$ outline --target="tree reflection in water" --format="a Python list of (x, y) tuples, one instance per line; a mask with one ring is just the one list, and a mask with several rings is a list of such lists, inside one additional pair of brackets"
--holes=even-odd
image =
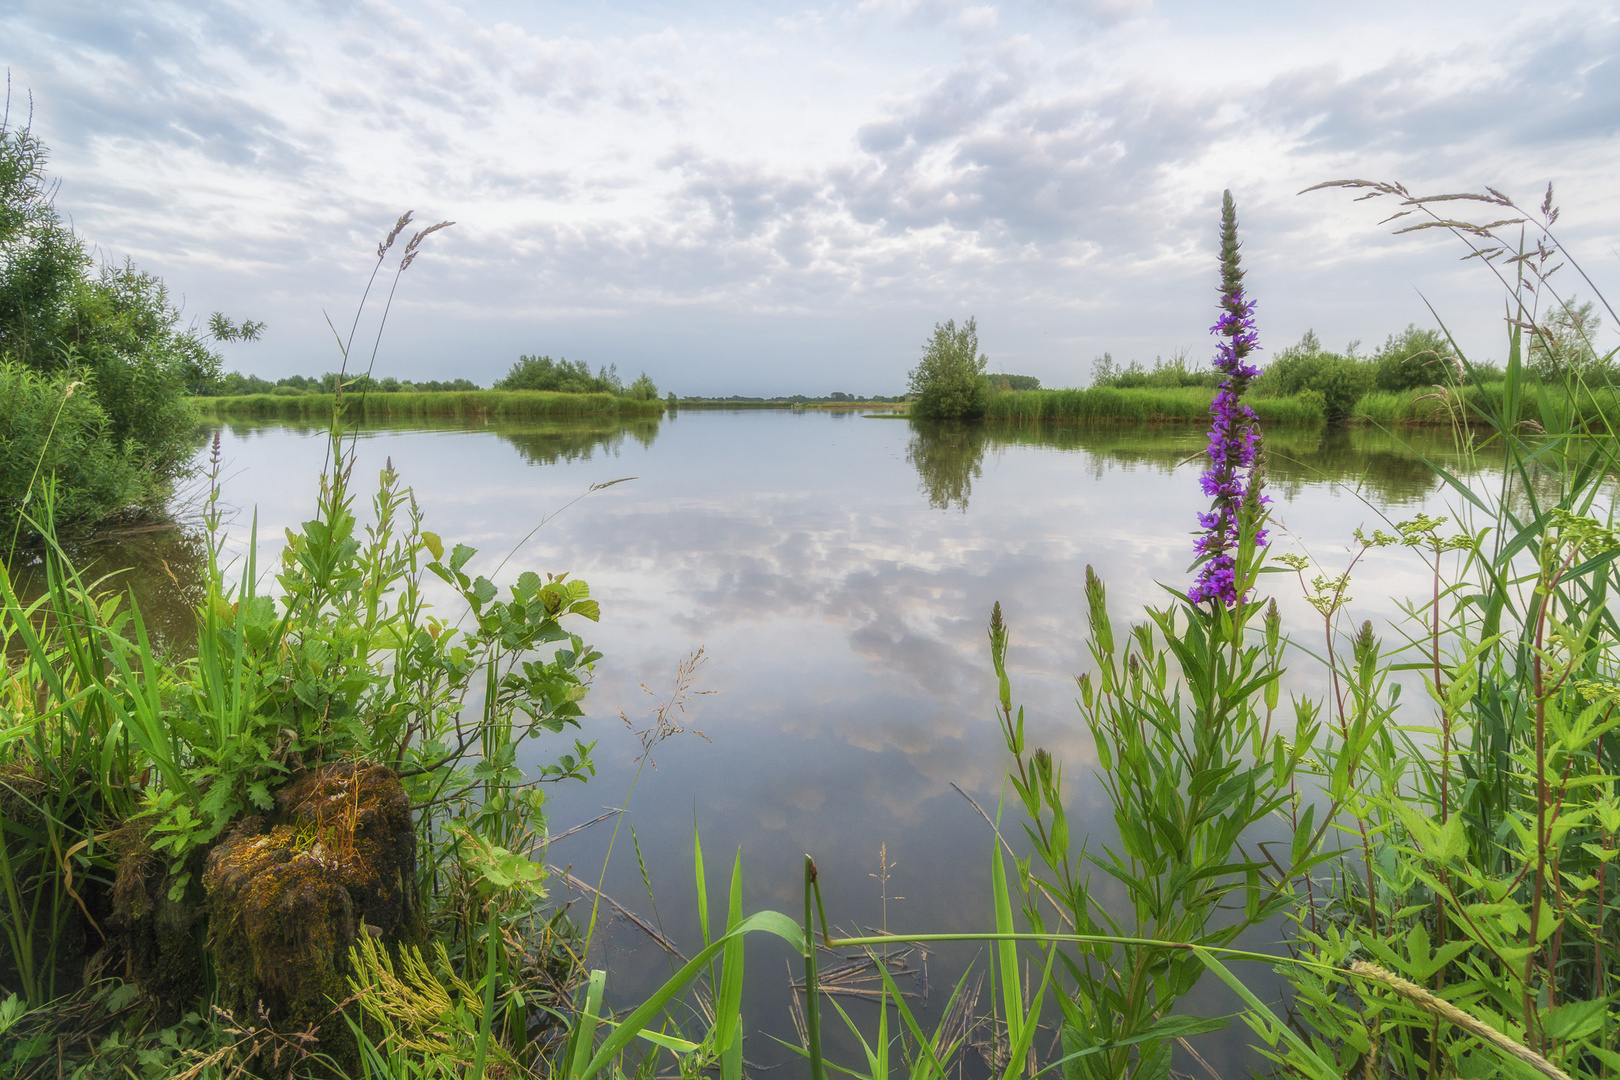
[[(63, 548), (81, 578), (98, 596), (133, 598), (153, 644), (158, 650), (188, 656), (195, 647), (196, 610), (206, 596), (206, 536), (197, 525), (171, 522), (107, 531), (92, 538), (64, 543)], [(20, 553), (7, 568), (20, 598), (26, 603), (44, 593), (46, 585), (44, 564), (38, 552)]]
[[(1205, 448), (1205, 433), (1195, 426), (1114, 424), (1076, 425), (913, 421), (906, 457), (919, 473), (919, 488), (933, 508), (966, 510), (974, 481), (980, 478), (986, 450), (1026, 445), (1088, 454), (1093, 460), (1099, 480), (1115, 463), (1128, 462), (1169, 472), (1180, 466), (1197, 467)], [(1274, 495), (1289, 501), (1309, 484), (1327, 481), (1349, 485), (1383, 505), (1420, 504), (1441, 484), (1428, 462), (1437, 463), (1464, 480), (1497, 464), (1497, 455), (1488, 449), (1467, 454), (1458, 448), (1449, 429), (1415, 428), (1392, 433), (1375, 429), (1336, 427), (1278, 430), (1266, 433), (1267, 484)]]
[(912, 421), (913, 433), (906, 450), (906, 458), (918, 471), (921, 491), (927, 495), (930, 506), (939, 509), (957, 508), (965, 513), (974, 480), (982, 476), (982, 460), (989, 441), (986, 424), (968, 421)]

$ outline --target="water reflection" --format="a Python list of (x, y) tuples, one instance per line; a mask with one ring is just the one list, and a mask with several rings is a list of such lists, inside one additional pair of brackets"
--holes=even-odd
[(985, 424), (940, 421), (916, 421), (906, 452), (907, 459), (918, 471), (920, 487), (931, 507), (938, 509), (956, 508), (965, 513), (974, 480), (982, 477), (982, 461), (989, 438)]
[[(207, 550), (205, 534), (195, 526), (167, 523), (105, 533), (92, 539), (65, 542), (64, 550), (84, 581), (99, 595), (117, 594), (133, 597), (153, 643), (158, 649), (187, 654), (194, 649), (196, 630), (195, 611), (206, 595)], [(46, 587), (44, 567), (37, 555), (30, 555), (7, 567), (20, 597), (26, 602), (42, 594)]]
[(661, 417), (653, 416), (616, 421), (609, 419), (594, 422), (589, 419), (567, 422), (537, 423), (514, 426), (503, 425), (492, 429), (498, 438), (512, 445), (526, 462), (532, 465), (549, 465), (561, 462), (589, 461), (598, 451), (617, 456), (628, 438), (646, 449), (651, 447), (659, 432)]
[[(1201, 467), (1205, 436), (1197, 427), (1186, 425), (1063, 425), (975, 424), (913, 421), (906, 456), (919, 475), (919, 488), (932, 508), (966, 511), (975, 481), (982, 476), (985, 452), (1013, 446), (1033, 446), (1087, 454), (1097, 479), (1125, 464), (1144, 465), (1164, 473), (1194, 462)], [(1396, 435), (1374, 429), (1329, 427), (1316, 429), (1280, 429), (1266, 435), (1267, 481), (1274, 495), (1289, 501), (1313, 483), (1332, 482), (1351, 485), (1369, 500), (1392, 506), (1418, 503), (1433, 494), (1441, 484), (1428, 462), (1438, 463), (1462, 478), (1476, 474), (1481, 467), (1477, 456), (1461, 452), (1448, 430), (1414, 429)]]
[[(358, 476), (392, 458), (436, 533), (480, 549), (470, 569), (507, 580), (524, 571), (569, 571), (590, 582), (604, 617), (585, 634), (601, 652), (583, 737), (599, 740), (595, 781), (554, 791), (548, 810), (558, 832), (622, 803), (641, 748), (618, 720), (621, 709), (639, 728), (656, 702), (638, 687), (667, 691), (677, 662), (701, 644), (711, 659), (686, 720), (714, 741), (671, 740), (640, 779), (629, 811), (664, 930), (684, 945), (699, 937), (690, 866), (694, 824), (710, 852), (745, 851), (745, 907), (794, 911), (805, 851), (816, 854), (832, 915), (847, 926), (879, 924), (883, 909), (873, 880), (880, 844), (900, 863), (888, 919), (899, 930), (976, 930), (987, 924), (990, 830), (952, 784), (994, 812), (1007, 764), (993, 716), (984, 623), (997, 600), (1012, 624), (1014, 692), (1028, 709), (1028, 740), (1063, 759), (1072, 827), (1111, 843), (1112, 817), (1090, 767), (1091, 741), (1074, 708), (1074, 676), (1086, 668), (1080, 580), (1088, 563), (1107, 581), (1115, 618), (1131, 621), (1185, 577), (1196, 520), (1202, 434), (1197, 429), (933, 427), (810, 412), (687, 412), (660, 424), (431, 424), (360, 432)], [(1325, 550), (1394, 505), (1446, 513), (1445, 494), (1419, 459), (1387, 435), (1345, 431), (1275, 433), (1270, 444), (1280, 548), (1309, 541)], [(319, 428), (231, 424), (224, 434), (229, 497), (244, 507), (231, 535), (239, 554), (256, 504), (261, 566), (273, 566), (283, 529), (309, 518), (325, 449)], [(1393, 599), (1426, 591), (1426, 570), (1408, 550), (1373, 551), (1361, 565), (1356, 618), (1400, 617)], [(668, 969), (636, 929), (624, 923), (606, 945), (618, 1002), (633, 1000)], [(761, 954), (747, 973), (748, 1021), (792, 1041), (780, 960)], [(639, 863), (623, 834), (605, 873), (607, 893), (649, 915)], [(558, 843), (550, 859), (596, 881), (609, 834), (599, 828)], [(1273, 581), (1289, 632), (1319, 624), (1288, 578)], [(538, 522), (594, 484), (631, 473), (641, 479), (592, 494), (518, 546)], [(935, 990), (951, 985), (971, 950), (929, 961)], [(1443, 437), (1416, 433), (1423, 455), (1465, 468)], [(746, 1055), (760, 1065), (794, 1060), (754, 1037)], [(1217, 1063), (1227, 1076), (1255, 1063), (1230, 1056)], [(526, 765), (558, 749), (538, 741)]]
[[(487, 431), (514, 447), (522, 459), (532, 466), (589, 461), (599, 452), (616, 457), (628, 439), (643, 448), (650, 448), (658, 435), (663, 417), (654, 415), (625, 418), (595, 416), (563, 419), (508, 420), (427, 418), (391, 420), (385, 425), (376, 421), (357, 425), (349, 430), (356, 439), (370, 439), (397, 432), (456, 433)], [(227, 420), (220, 426), (236, 440), (247, 440), (275, 433), (295, 433), (306, 437), (325, 434), (329, 429), (325, 423), (242, 418)]]

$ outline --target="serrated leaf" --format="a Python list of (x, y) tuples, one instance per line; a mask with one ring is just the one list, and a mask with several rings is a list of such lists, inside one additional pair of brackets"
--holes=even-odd
[(1608, 1002), (1605, 998), (1570, 1002), (1542, 1012), (1542, 1028), (1548, 1038), (1559, 1040), (1582, 1039), (1602, 1029), (1607, 1019)]

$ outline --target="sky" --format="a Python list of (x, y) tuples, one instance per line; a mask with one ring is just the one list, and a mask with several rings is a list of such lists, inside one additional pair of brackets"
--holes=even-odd
[(936, 323), (973, 317), (991, 370), (1038, 376), (1045, 385), (1084, 385), (1099, 353), (1146, 362), (1181, 351), (1209, 363), (1221, 191), (1233, 191), (1262, 347), (1277, 351), (1313, 328), (1327, 348), (1371, 350), (1410, 323), (1447, 326), (1470, 359), (1499, 360), (1506, 351), (1501, 288), (1454, 237), (1398, 234), (1379, 222), (1396, 208), (1308, 186), (1349, 177), (1401, 182), (1414, 192), (1500, 190), (1531, 206), (1554, 184), (1560, 238), (1601, 288), (1620, 265), (1620, 12), (1610, 3), (1211, 3), (1192, 0), (862, 0), (835, 4), (438, 2), (373, 0), (134, 3), (10, 0), (0, 12), (0, 62), (10, 74), (10, 123), (29, 122), (50, 149), (58, 207), (101, 258), (160, 274), (189, 321), (215, 311), (268, 324), (260, 342), (223, 346), (227, 368), (272, 378), (334, 370), (377, 258), (377, 244), (406, 209), (418, 226), (449, 220), (398, 280), (379, 340), (377, 332), (403, 240), (388, 255), (353, 340), (381, 377), (496, 379), (524, 353), (612, 366), (684, 395), (900, 394)]

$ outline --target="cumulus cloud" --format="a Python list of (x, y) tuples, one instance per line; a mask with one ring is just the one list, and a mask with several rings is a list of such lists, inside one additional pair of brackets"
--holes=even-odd
[[(373, 234), (405, 206), (462, 223), (442, 240), (428, 305), (442, 329), (400, 344), (402, 372), (429, 367), (443, 342), (478, 334), (501, 347), (524, 327), (564, 327), (601, 361), (646, 367), (653, 355), (624, 351), (626, 325), (677, 324), (721, 337), (686, 351), (664, 380), (716, 392), (742, 368), (741, 328), (769, 318), (795, 319), (796, 361), (836, 354), (828, 377), (885, 373), (859, 390), (894, 390), (908, 362), (870, 320), (979, 312), (990, 347), (1049, 380), (1102, 349), (1167, 351), (1197, 342), (1220, 188), (1237, 191), (1253, 255), (1288, 269), (1264, 301), (1294, 333), (1319, 324), (1332, 341), (1354, 305), (1322, 289), (1346, 248), (1389, 266), (1415, 248), (1380, 242), (1369, 218), (1293, 199), (1310, 182), (1370, 169), (1420, 185), (1537, 184), (1556, 178), (1583, 201), (1598, 249), (1618, 225), (1620, 202), (1606, 188), (1620, 116), (1620, 29), (1600, 8), (1576, 6), (1544, 22), (1481, 20), (1467, 39), (1436, 31), (1339, 56), (1319, 44), (1335, 28), (1300, 15), (1266, 21), (1267, 45), (1229, 70), (1213, 60), (1246, 39), (1243, 19), (1218, 27), (1125, 0), (987, 5), (937, 0), (866, 0), (763, 20), (607, 21), (581, 8), (550, 25), (513, 14), (392, 0), (324, 7), (153, 4), (94, 16), (38, 1), (1, 15), (16, 85), (32, 90), (75, 223), (110, 254), (131, 254), (207, 305), (271, 316), (273, 334), (256, 352), (261, 370), (297, 368), (318, 335), (317, 307), (345, 294)], [(786, 365), (729, 390), (802, 390)], [(1390, 304), (1388, 275), (1361, 288), (1364, 310)], [(1377, 338), (1416, 314), (1357, 331)]]

